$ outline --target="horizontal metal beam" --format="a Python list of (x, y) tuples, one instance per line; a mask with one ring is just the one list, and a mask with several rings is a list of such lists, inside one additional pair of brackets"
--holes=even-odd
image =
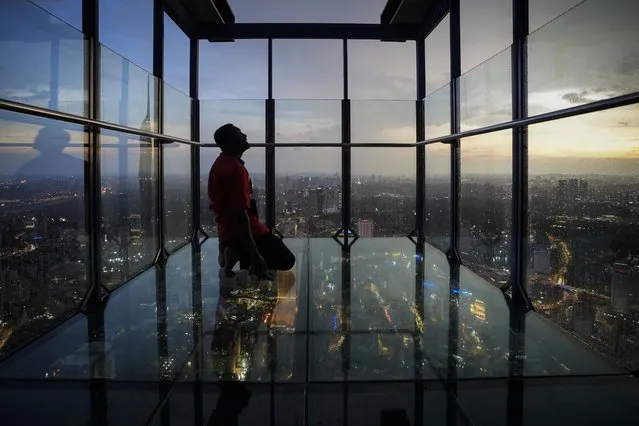
[[(538, 115), (518, 120), (510, 121), (467, 131), (430, 139), (415, 143), (352, 143), (348, 146), (364, 148), (401, 147), (406, 148), (437, 143), (446, 143), (456, 139), (460, 139), (518, 127), (537, 124), (575, 116), (639, 103), (639, 91), (629, 94)], [(149, 138), (153, 138), (163, 143), (170, 143), (174, 142), (205, 147), (217, 147), (212, 143), (202, 144), (192, 141), (105, 122), (56, 111), (6, 100), (0, 100), (0, 110), (5, 110), (83, 125), (96, 127)], [(276, 143), (275, 147), (343, 147), (342, 143)], [(253, 147), (263, 147), (267, 144), (255, 143)]]
[(432, 138), (418, 143), (415, 145), (427, 145), (437, 143), (446, 143), (458, 139), (481, 135), (498, 131), (513, 129), (513, 128), (537, 124), (556, 120), (605, 110), (639, 103), (639, 91), (633, 93), (599, 101), (533, 116), (519, 120), (515, 120), (471, 130), (440, 137)]
[[(416, 144), (414, 142), (404, 143), (376, 143), (372, 142), (362, 143), (351, 143), (347, 144), (343, 143), (311, 143), (303, 142), (301, 143), (277, 143), (273, 144), (261, 143), (251, 143), (250, 147), (263, 147), (272, 146), (276, 148), (293, 147), (306, 147), (310, 148), (329, 147), (342, 147), (346, 146), (364, 148), (415, 148)], [(199, 145), (203, 148), (217, 148), (217, 145), (213, 143), (206, 143)]]
[(393, 25), (373, 24), (346, 24), (324, 23), (262, 23), (230, 24), (200, 25), (197, 35), (201, 39), (207, 39), (211, 41), (230, 41), (238, 39), (358, 39), (392, 41), (416, 40), (420, 30), (420, 26), (416, 24), (397, 24)]
[(6, 100), (0, 100), (0, 110), (5, 110), (25, 114), (87, 126), (110, 130), (138, 136), (156, 139), (162, 143), (172, 143), (174, 142), (191, 145), (201, 145), (190, 140), (154, 133), (116, 124), (87, 118), (34, 106)]

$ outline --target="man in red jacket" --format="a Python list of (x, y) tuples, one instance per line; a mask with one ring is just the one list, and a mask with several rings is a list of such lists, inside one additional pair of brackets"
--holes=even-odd
[(222, 151), (209, 171), (208, 192), (210, 207), (214, 214), (217, 225), (220, 251), (219, 262), (226, 277), (232, 277), (235, 264), (239, 261), (241, 270), (252, 267), (259, 277), (268, 277), (267, 270), (289, 270), (295, 265), (295, 257), (280, 238), (276, 237), (259, 219), (255, 201), (251, 199), (252, 185), (249, 174), (241, 158), (243, 154), (250, 146), (244, 133), (233, 124), (226, 124), (217, 129), (214, 134), (214, 141)]

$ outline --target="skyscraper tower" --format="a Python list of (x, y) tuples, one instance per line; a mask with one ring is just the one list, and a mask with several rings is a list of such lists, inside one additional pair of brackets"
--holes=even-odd
[(631, 305), (632, 291), (631, 283), (633, 276), (632, 269), (625, 263), (618, 262), (614, 264), (611, 283), (611, 305), (614, 312), (629, 314)]
[(374, 232), (373, 231), (374, 226), (372, 220), (362, 219), (360, 219), (358, 223), (358, 233), (360, 237), (373, 237)]
[(323, 188), (318, 188), (316, 192), (317, 202), (317, 210), (316, 214), (319, 216), (323, 215), (324, 209), (325, 199), (324, 190)]

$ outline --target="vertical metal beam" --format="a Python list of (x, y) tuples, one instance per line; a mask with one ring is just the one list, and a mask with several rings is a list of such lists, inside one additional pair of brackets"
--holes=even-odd
[[(416, 82), (417, 86), (416, 90), (417, 94), (416, 107), (416, 141), (419, 142), (425, 140), (425, 105), (426, 89), (425, 60), (425, 40), (422, 38), (416, 41)], [(416, 222), (415, 226), (418, 240), (423, 240), (425, 237), (424, 229), (425, 211), (425, 184), (426, 175), (425, 162), (426, 148), (423, 144), (416, 148)]]
[[(191, 99), (191, 140), (200, 142), (200, 105), (198, 88), (199, 84), (199, 40), (191, 37), (190, 42), (190, 60), (189, 65), (190, 69), (189, 76), (189, 95)], [(192, 241), (197, 242), (199, 238), (199, 231), (201, 228), (201, 172), (200, 168), (201, 148), (197, 146), (191, 146), (191, 167), (192, 221)]]
[[(100, 184), (101, 179), (100, 164), (100, 151), (99, 140), (100, 130), (96, 127), (86, 126), (84, 130), (87, 143), (87, 160), (85, 164), (85, 224), (89, 239), (88, 268), (88, 284), (90, 288), (86, 305), (90, 311), (98, 307), (100, 303), (101, 269), (101, 246), (100, 231), (101, 227)], [(84, 37), (84, 50), (85, 88), (88, 97), (86, 105), (86, 116), (91, 119), (100, 119), (100, 48), (98, 40), (99, 32), (99, 7), (98, 0), (83, 0), (83, 17), (82, 21)]]
[[(88, 272), (87, 276), (89, 289), (85, 303), (88, 313), (87, 317), (89, 346), (98, 357), (105, 360), (104, 306), (101, 302), (101, 246), (100, 231), (101, 227), (100, 184), (101, 177), (100, 166), (100, 128), (87, 126), (84, 130), (88, 149), (85, 164), (85, 224), (89, 237)], [(88, 95), (85, 114), (90, 119), (100, 119), (100, 71), (99, 20), (99, 0), (82, 0), (82, 29), (84, 37), (84, 53), (85, 91)], [(108, 407), (106, 383), (96, 370), (105, 366), (94, 363), (91, 367), (90, 378), (92, 423), (99, 426), (108, 424)]]
[[(451, 134), (459, 133), (461, 125), (460, 122), (460, 92), (461, 58), (460, 15), (460, 0), (451, 0), (450, 13), (450, 20), (451, 86), (451, 102), (450, 106)], [(460, 262), (459, 249), (460, 209), (460, 178), (461, 174), (460, 167), (460, 139), (451, 141), (451, 204), (450, 208), (451, 216), (451, 244), (449, 257), (458, 263)]]
[[(527, 277), (527, 245), (528, 225), (527, 221), (528, 211), (528, 187), (527, 126), (518, 126), (513, 128), (512, 163), (513, 180), (512, 191), (512, 239), (513, 245), (511, 277), (513, 304), (518, 311), (525, 308), (527, 299), (525, 289)], [(512, 90), (513, 120), (519, 120), (527, 117), (527, 39), (529, 26), (528, 21), (528, 0), (513, 0), (513, 32), (512, 63)]]
[[(448, 255), (450, 267), (449, 296), (449, 319), (447, 373), (446, 382), (448, 387), (447, 408), (447, 425), (456, 425), (458, 416), (457, 393), (457, 364), (459, 325), (459, 285), (461, 260), (459, 252), (460, 228), (460, 139), (451, 141), (451, 202), (450, 206), (451, 222), (451, 240)], [(459, 86), (461, 73), (461, 44), (460, 21), (460, 0), (450, 0), (450, 31), (451, 83), (451, 102), (450, 107), (451, 133), (458, 133), (460, 128), (460, 90)]]
[[(168, 395), (170, 388), (170, 381), (172, 377), (172, 370), (169, 362), (168, 343), (166, 280), (165, 219), (164, 192), (164, 150), (162, 144), (158, 144), (156, 179), (158, 188), (156, 202), (158, 215), (159, 249), (156, 258), (156, 332), (158, 348), (159, 370), (159, 397), (162, 402)], [(164, 93), (163, 89), (164, 63), (164, 13), (163, 0), (154, 0), (153, 17), (153, 72), (157, 82), (157, 133), (164, 133)], [(162, 424), (168, 424), (170, 420), (170, 408), (168, 404), (162, 412)]]
[[(124, 188), (126, 188), (128, 177), (128, 141), (130, 136), (120, 132), (118, 139), (118, 146), (117, 150), (118, 156), (118, 186), (122, 192), (127, 195), (118, 197), (115, 202), (117, 206), (117, 220), (115, 225), (118, 236), (116, 240), (118, 245), (119, 255), (124, 258), (120, 274), (120, 281), (124, 282), (129, 272), (130, 265), (129, 258), (129, 243), (126, 238), (121, 237), (128, 232), (129, 226), (129, 204), (128, 195)], [(122, 78), (120, 93), (119, 109), (118, 119), (121, 124), (128, 124), (129, 89), (130, 73), (130, 64), (128, 60), (122, 60), (121, 68)]]
[(276, 220), (275, 170), (276, 166), (275, 161), (275, 102), (273, 98), (273, 40), (268, 38), (268, 99), (266, 100), (265, 111), (266, 115), (265, 120), (266, 129), (265, 136), (265, 143), (269, 145), (265, 148), (266, 194), (266, 223), (269, 228), (274, 229)]
[[(512, 129), (512, 224), (511, 271), (510, 282), (512, 290), (512, 301), (510, 305), (509, 328), (509, 375), (507, 409), (508, 425), (521, 425), (523, 421), (523, 374), (525, 358), (525, 318), (528, 302), (526, 290), (527, 277), (528, 205), (528, 153), (527, 127), (519, 126)], [(513, 19), (512, 74), (512, 119), (517, 120), (527, 117), (527, 39), (529, 31), (529, 0), (512, 0)]]
[[(164, 12), (162, 0), (154, 0), (153, 17), (153, 74), (156, 78), (156, 109), (155, 113), (157, 122), (157, 127), (156, 131), (159, 133), (164, 133), (163, 117), (164, 119), (164, 92), (163, 88), (164, 62)], [(158, 153), (156, 157), (156, 174), (155, 179), (157, 183), (156, 204), (157, 231), (158, 239), (158, 249), (155, 262), (163, 265), (166, 259), (165, 239), (164, 194), (164, 151), (162, 143), (156, 141)]]
[[(415, 402), (414, 423), (420, 425), (424, 423), (423, 397), (424, 385), (421, 381), (423, 376), (423, 329), (424, 307), (424, 288), (423, 284), (425, 275), (424, 264), (425, 234), (424, 224), (425, 218), (425, 192), (426, 178), (425, 159), (426, 152), (425, 145), (416, 147), (416, 221), (417, 239), (415, 259), (416, 271), (415, 278), (415, 297), (416, 315), (413, 340), (414, 346), (415, 386)], [(426, 85), (425, 62), (425, 39), (421, 36), (416, 42), (416, 92), (417, 96), (416, 103), (416, 141), (425, 141), (425, 110)]]
[[(201, 246), (199, 242), (199, 232), (201, 228), (201, 171), (200, 167), (201, 147), (192, 146), (192, 192), (193, 224), (192, 255), (191, 259), (193, 276), (192, 285), (192, 299), (194, 350), (193, 360), (195, 372), (193, 391), (194, 424), (199, 425), (203, 424), (203, 389), (200, 375), (204, 358), (202, 318), (203, 303), (202, 296), (202, 275)], [(191, 115), (191, 139), (200, 143), (200, 111), (199, 88), (199, 40), (195, 38), (190, 38), (190, 55), (189, 94), (192, 102)]]
[(348, 245), (349, 233), (348, 231), (351, 226), (351, 183), (352, 179), (351, 172), (351, 147), (349, 146), (351, 142), (351, 103), (349, 97), (349, 90), (348, 51), (348, 40), (343, 38), (343, 93), (341, 122), (342, 132), (342, 143), (345, 144), (342, 148), (342, 226), (344, 233), (344, 244)]

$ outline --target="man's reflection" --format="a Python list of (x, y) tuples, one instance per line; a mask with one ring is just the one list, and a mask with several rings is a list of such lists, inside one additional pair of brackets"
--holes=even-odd
[(40, 155), (24, 164), (18, 171), (17, 175), (21, 177), (30, 177), (37, 176), (41, 177), (50, 176), (75, 176), (82, 177), (84, 172), (84, 164), (83, 160), (64, 153), (64, 149), (69, 146), (71, 139), (70, 135), (67, 130), (58, 125), (51, 125), (41, 128), (33, 143), (33, 148), (38, 151)]
[(251, 380), (258, 380), (262, 374), (270, 374), (269, 366), (273, 365), (274, 351), (269, 350), (273, 345), (273, 337), (276, 329), (282, 326), (281, 322), (290, 323), (291, 328), (293, 320), (283, 310), (295, 310), (295, 306), (290, 306), (296, 292), (293, 271), (277, 272), (274, 282), (277, 292), (277, 298), (257, 298), (239, 295), (231, 296), (220, 294), (217, 306), (216, 319), (211, 346), (212, 369), (219, 379), (220, 395), (216, 407), (209, 420), (209, 425), (233, 425), (237, 424), (240, 413), (248, 404), (251, 394), (244, 382)]

